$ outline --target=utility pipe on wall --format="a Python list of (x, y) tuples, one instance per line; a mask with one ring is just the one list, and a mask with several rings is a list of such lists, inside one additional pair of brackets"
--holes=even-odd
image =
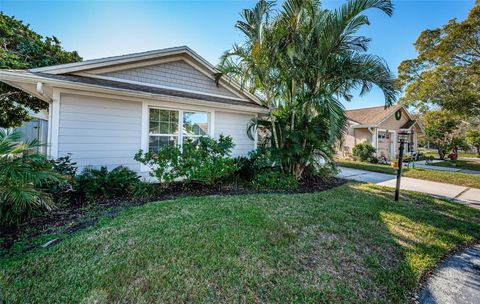
[(42, 96), (46, 98), (48, 102), (51, 102), (52, 100), (52, 98), (45, 93), (43, 83), (41, 82), (37, 82), (36, 87), (37, 94), (38, 93)]

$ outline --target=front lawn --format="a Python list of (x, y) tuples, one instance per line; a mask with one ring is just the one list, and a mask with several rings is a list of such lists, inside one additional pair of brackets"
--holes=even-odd
[(260, 195), (193, 197), (148, 204), (126, 210), (112, 218), (104, 218), (94, 226), (66, 237), (62, 242), (47, 248), (39, 248), (24, 252), (19, 244), (0, 260), (0, 300), (6, 303), (31, 302), (69, 303), (74, 302), (97, 303), (128, 302), (142, 303), (163, 302), (363, 302), (386, 302), (403, 303), (410, 301), (422, 275), (434, 267), (443, 256), (458, 247), (480, 241), (480, 211), (440, 199), (404, 192), (400, 203), (392, 202), (393, 190), (368, 184), (351, 183), (328, 191), (304, 194), (264, 194)]
[(480, 188), (480, 175), (469, 174), (465, 173), (457, 172), (449, 172), (445, 171), (433, 170), (419, 168), (417, 169), (408, 169), (403, 172), (403, 176), (408, 177), (438, 182), (451, 184), (468, 187), (476, 188)]
[(457, 160), (455, 161), (444, 161), (432, 164), (432, 165), (436, 166), (447, 167), (472, 170), (480, 171), (480, 160)]
[[(458, 172), (451, 172), (417, 168), (404, 168), (402, 176), (432, 181), (452, 184), (467, 187), (480, 188), (480, 175), (469, 174)], [(391, 174), (396, 174), (396, 169), (387, 165), (373, 164), (355, 161), (343, 160), (338, 160), (337, 163), (340, 166), (369, 171)]]
[[(420, 152), (426, 156), (432, 156), (437, 159), (439, 159), (439, 156), (437, 150), (433, 149), (429, 149), (419, 148)], [(458, 157), (473, 158), (478, 158), (478, 154), (476, 153), (470, 153), (462, 151), (459, 151), (458, 153)]]
[(388, 165), (380, 164), (376, 164), (365, 162), (356, 161), (340, 159), (335, 162), (340, 166), (356, 169), (376, 172), (388, 174), (396, 174), (397, 170), (397, 169), (392, 167)]

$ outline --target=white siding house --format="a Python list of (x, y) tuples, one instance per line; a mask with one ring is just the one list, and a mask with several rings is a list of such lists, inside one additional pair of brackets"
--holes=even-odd
[(80, 168), (87, 166), (106, 166), (110, 169), (123, 165), (140, 172), (140, 164), (133, 159), (133, 155), (140, 149), (141, 139), (141, 125), (142, 105), (137, 102), (68, 94), (60, 94), (60, 112), (58, 142), (58, 155), (61, 156), (70, 153)]
[(231, 156), (243, 156), (256, 148), (256, 140), (247, 136), (247, 127), (250, 120), (268, 110), (259, 105), (257, 97), (244, 91), (231, 79), (221, 79), (215, 82), (214, 67), (186, 46), (168, 49), (113, 57), (29, 70), (0, 70), (0, 80), (25, 91), (49, 103), (48, 124), (48, 155), (53, 158), (70, 154), (81, 170), (88, 166), (106, 166), (110, 169), (122, 165), (139, 172), (146, 172), (147, 168), (132, 158), (141, 149), (145, 151), (156, 151), (167, 143), (181, 145), (185, 139), (206, 136), (217, 138), (222, 134), (232, 136), (235, 146)]

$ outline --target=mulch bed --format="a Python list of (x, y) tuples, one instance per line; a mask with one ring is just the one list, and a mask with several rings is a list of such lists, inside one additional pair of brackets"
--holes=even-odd
[[(103, 200), (87, 204), (77, 203), (65, 208), (60, 208), (49, 213), (32, 219), (18, 227), (0, 227), (0, 257), (11, 254), (9, 250), (20, 237), (24, 240), (32, 241), (35, 237), (42, 235), (55, 233), (58, 234), (70, 234), (94, 225), (99, 218), (104, 217), (113, 217), (122, 210), (128, 207), (139, 206), (149, 202), (160, 201), (189, 196), (228, 195), (241, 195), (263, 193), (279, 193), (292, 194), (317, 192), (327, 190), (345, 184), (347, 180), (334, 177), (322, 177), (312, 176), (299, 182), (299, 188), (294, 191), (264, 190), (260, 190), (236, 184), (232, 184), (208, 186), (200, 184), (191, 184), (187, 185), (180, 182), (172, 184), (169, 188), (163, 190), (159, 195), (147, 200), (135, 199), (121, 197), (113, 199)], [(33, 250), (39, 245), (23, 246), (22, 252)]]

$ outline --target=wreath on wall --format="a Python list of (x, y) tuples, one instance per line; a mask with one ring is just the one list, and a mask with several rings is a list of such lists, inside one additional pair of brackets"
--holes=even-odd
[(401, 110), (399, 110), (395, 112), (395, 116), (396, 120), (400, 120), (402, 115), (402, 114)]

